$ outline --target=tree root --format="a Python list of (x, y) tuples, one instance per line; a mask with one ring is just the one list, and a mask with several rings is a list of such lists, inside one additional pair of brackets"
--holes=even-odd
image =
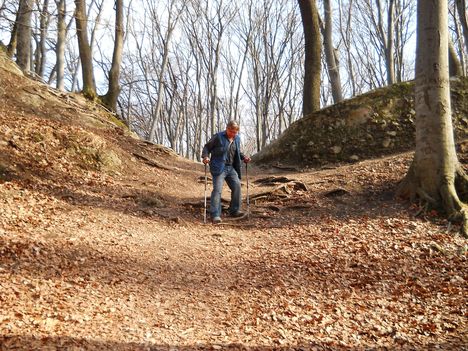
[(397, 190), (397, 196), (403, 198), (410, 199), (411, 202), (415, 202), (416, 198), (419, 198), (423, 204), (422, 209), (417, 215), (426, 210), (430, 207), (435, 208), (442, 208), (445, 212), (449, 221), (453, 223), (458, 223), (461, 225), (460, 232), (463, 237), (468, 238), (468, 224), (467, 205), (462, 201), (466, 201), (468, 189), (468, 177), (461, 167), (457, 171), (455, 175), (455, 181), (446, 178), (441, 185), (439, 191), (439, 199), (432, 196), (419, 186), (416, 175), (411, 166), (406, 176), (401, 182)]
[(465, 172), (462, 167), (459, 167), (459, 168), (456, 173), (455, 182), (455, 186), (457, 190), (460, 200), (464, 202), (468, 202), (468, 176)]
[(451, 222), (460, 223), (461, 225), (460, 232), (463, 237), (468, 238), (468, 219), (466, 213), (466, 206), (459, 198), (455, 185), (452, 181), (442, 185), (440, 191), (443, 207), (446, 212), (448, 220)]

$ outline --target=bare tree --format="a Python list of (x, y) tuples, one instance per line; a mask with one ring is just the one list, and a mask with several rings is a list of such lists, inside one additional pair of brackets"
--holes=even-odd
[(334, 49), (332, 35), (333, 30), (332, 15), (332, 10), (330, 0), (324, 0), (324, 6), (325, 20), (322, 26), (322, 33), (324, 40), (324, 48), (330, 81), (332, 89), (332, 94), (334, 103), (337, 103), (343, 100), (341, 85), (341, 81), (339, 67), (339, 63), (337, 55), (337, 50)]
[(454, 76), (462, 76), (463, 74), (463, 68), (453, 44), (451, 37), (449, 35), (448, 41), (448, 45), (449, 51), (448, 49), (449, 59), (449, 74), (451, 77)]
[(37, 76), (43, 78), (45, 70), (47, 56), (46, 55), (46, 45), (49, 25), (51, 16), (49, 10), (49, 0), (43, 0), (42, 7), (40, 9), (40, 3), (36, 0), (37, 5), (38, 9), (39, 21), (40, 24), (39, 29), (39, 35), (35, 37), (36, 48), (35, 51), (35, 72)]
[(75, 4), (76, 8), (75, 13), (75, 19), (77, 31), (78, 44), (82, 69), (83, 88), (82, 90), (84, 95), (90, 99), (94, 99), (97, 97), (94, 73), (92, 53), (90, 43), (88, 39), (88, 32), (86, 8), (86, 0), (75, 0)]
[(20, 0), (17, 19), (17, 26), (18, 30), (17, 35), (17, 62), (20, 68), (25, 72), (29, 72), (31, 67), (31, 18), (33, 9), (32, 6), (33, 0)]
[(407, 174), (399, 189), (399, 195), (413, 199), (418, 196), (432, 207), (443, 208), (450, 220), (463, 220), (463, 233), (467, 236), (467, 218), (462, 200), (459, 195), (466, 196), (468, 189), (468, 179), (457, 158), (455, 146), (451, 115), (450, 89), (448, 59), (448, 15), (447, 0), (418, 0), (418, 7), (416, 81), (415, 101), (416, 105), (416, 148), (413, 161)]
[(58, 27), (57, 33), (56, 56), (56, 86), (58, 90), (64, 91), (64, 81), (65, 59), (65, 53), (66, 31), (66, 25), (65, 21), (66, 11), (66, 0), (55, 0), (58, 12), (57, 29)]
[(319, 109), (320, 107), (320, 90), (321, 56), (321, 50), (320, 31), (318, 11), (316, 4), (316, 0), (298, 0), (301, 14), (304, 32), (305, 50), (305, 58), (304, 67), (305, 73), (303, 99), (303, 114), (307, 115)]
[(8, 43), (6, 52), (8, 56), (8, 57), (12, 58), (14, 55), (16, 51), (18, 35), (18, 27), (20, 14), (21, 14), (19, 6), (21, 4), (18, 4), (18, 8), (14, 10), (12, 10), (12, 13), (15, 13), (15, 19), (13, 23), (13, 26), (11, 30), (10, 38), (9, 43)]
[(456, 0), (456, 4), (460, 22), (463, 30), (463, 34), (466, 48), (468, 54), (468, 28), (467, 9), (466, 0)]
[(115, 0), (115, 11), (116, 15), (115, 24), (115, 35), (114, 48), (111, 68), (109, 74), (108, 92), (102, 98), (103, 104), (112, 111), (117, 111), (117, 100), (120, 93), (120, 87), (119, 82), (124, 38), (124, 11), (123, 0)]
[(157, 11), (155, 7), (151, 7), (151, 14), (153, 23), (156, 25), (157, 34), (160, 38), (161, 42), (163, 46), (162, 51), (162, 60), (158, 78), (157, 99), (149, 134), (149, 140), (153, 141), (156, 133), (157, 121), (162, 109), (164, 89), (164, 75), (165, 77), (168, 61), (170, 44), (173, 33), (182, 12), (182, 8), (177, 8), (177, 1), (171, 0), (168, 11), (168, 15), (166, 32), (164, 34), (163, 32), (157, 16)]

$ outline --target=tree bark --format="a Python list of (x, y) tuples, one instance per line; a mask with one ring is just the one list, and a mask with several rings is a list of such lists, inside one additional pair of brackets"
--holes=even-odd
[(463, 203), (458, 196), (456, 186), (460, 189), (467, 189), (467, 177), (457, 159), (451, 115), (450, 88), (448, 61), (448, 15), (447, 0), (418, 0), (417, 33), (416, 71), (415, 103), (416, 115), (415, 123), (416, 129), (416, 148), (412, 164), (405, 178), (398, 189), (398, 195), (414, 199), (418, 197), (433, 207), (445, 210), (449, 220), (462, 220), (462, 231), (466, 236), (467, 230), (467, 219)]
[(325, 20), (323, 31), (322, 31), (324, 39), (324, 48), (332, 90), (332, 94), (334, 103), (337, 103), (343, 100), (339, 68), (338, 59), (333, 46), (332, 33), (332, 11), (331, 7), (330, 0), (324, 0)]
[(449, 60), (449, 73), (450, 77), (457, 76), (462, 76), (463, 72), (462, 65), (459, 59), (450, 36), (449, 36), (448, 40), (448, 44), (449, 50), (448, 48)]
[(305, 46), (305, 60), (304, 67), (305, 73), (304, 80), (303, 103), (303, 115), (305, 116), (319, 109), (320, 109), (320, 85), (321, 63), (321, 48), (320, 31), (319, 18), (316, 4), (316, 0), (298, 0), (301, 14), (304, 32)]
[(120, 93), (119, 79), (120, 77), (120, 71), (122, 59), (123, 43), (124, 43), (123, 14), (124, 10), (123, 5), (123, 0), (115, 0), (116, 21), (115, 22), (116, 27), (115, 30), (115, 40), (112, 63), (111, 69), (109, 73), (109, 84), (108, 91), (105, 96), (102, 97), (102, 100), (105, 106), (112, 111), (117, 111), (117, 100)]
[(17, 47), (18, 31), (18, 26), (20, 14), (19, 8), (16, 15), (16, 17), (11, 33), (10, 40), (7, 46), (7, 56), (12, 59), (14, 55)]
[(467, 9), (466, 0), (456, 0), (456, 3), (459, 16), (460, 22), (462, 26), (465, 45), (468, 53), (468, 25), (467, 12), (466, 14)]
[(79, 52), (82, 68), (83, 89), (83, 93), (88, 99), (96, 99), (96, 90), (91, 48), (89, 44), (88, 35), (86, 8), (86, 0), (75, 0), (76, 11), (75, 12), (75, 17), (77, 32)]
[(31, 26), (32, 6), (33, 0), (21, 0), (19, 6), (17, 20), (18, 29), (17, 36), (17, 63), (22, 70), (26, 73), (30, 71), (31, 59)]
[(66, 0), (56, 0), (57, 7), (58, 13), (58, 32), (57, 36), (56, 57), (56, 74), (57, 72), (56, 85), (57, 89), (63, 91), (65, 90), (64, 85), (65, 56), (66, 29), (65, 19), (66, 11)]
[(388, 13), (387, 28), (387, 41), (385, 53), (386, 54), (387, 76), (387, 85), (391, 85), (395, 83), (394, 62), (394, 34), (393, 36), (394, 30), (394, 0), (390, 0), (389, 3)]
[(40, 33), (39, 40), (37, 44), (35, 56), (35, 72), (38, 76), (42, 78), (44, 77), (44, 73), (46, 61), (46, 44), (47, 36), (49, 21), (49, 17), (50, 17), (48, 9), (49, 4), (49, 0), (44, 0), (41, 13), (40, 14)]

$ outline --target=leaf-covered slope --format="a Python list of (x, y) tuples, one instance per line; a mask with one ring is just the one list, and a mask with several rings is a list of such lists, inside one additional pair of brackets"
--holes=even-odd
[[(292, 124), (281, 136), (253, 157), (254, 161), (258, 164), (282, 164), (298, 166), (318, 166), (329, 163), (356, 161), (411, 150), (414, 146), (414, 119), (415, 115), (413, 87), (413, 83), (403, 83), (376, 90), (323, 109), (305, 117)], [(452, 80), (452, 104), (456, 137), (460, 147), (467, 147), (466, 143), (462, 143), (467, 137), (468, 119), (468, 78)]]

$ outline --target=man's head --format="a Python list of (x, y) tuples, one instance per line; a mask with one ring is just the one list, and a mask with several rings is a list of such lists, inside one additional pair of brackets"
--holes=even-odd
[(226, 127), (226, 133), (229, 139), (230, 138), (234, 138), (237, 134), (238, 133), (240, 128), (237, 122), (230, 120), (232, 121), (229, 121)]

